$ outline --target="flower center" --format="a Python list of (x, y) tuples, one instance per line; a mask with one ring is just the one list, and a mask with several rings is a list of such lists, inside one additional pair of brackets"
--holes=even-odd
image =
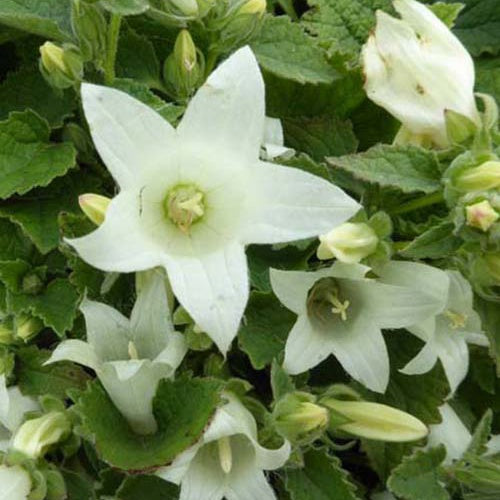
[(217, 441), (219, 458), (220, 464), (222, 469), (225, 474), (229, 474), (231, 471), (233, 462), (232, 457), (232, 452), (231, 447), (230, 438), (226, 436), (221, 438)]
[(168, 193), (164, 201), (164, 209), (169, 219), (183, 232), (188, 234), (192, 225), (202, 218), (205, 212), (204, 193), (193, 185), (178, 185), (171, 189)]
[(348, 317), (347, 312), (351, 304), (350, 301), (341, 296), (341, 291), (337, 281), (333, 278), (322, 278), (313, 287), (309, 293), (307, 304), (309, 313), (318, 319), (323, 322), (327, 321), (329, 315), (339, 316), (342, 321), (346, 321)]
[(446, 316), (450, 323), (451, 328), (454, 329), (462, 328), (465, 326), (467, 319), (467, 315), (458, 313), (451, 310), (447, 310), (443, 312), (445, 316)]

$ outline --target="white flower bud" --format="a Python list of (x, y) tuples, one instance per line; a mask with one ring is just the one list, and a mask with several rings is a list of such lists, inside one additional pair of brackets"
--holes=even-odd
[(78, 200), (81, 209), (84, 213), (93, 223), (97, 225), (101, 225), (104, 221), (106, 212), (108, 207), (111, 200), (107, 197), (95, 194), (84, 194), (79, 196)]
[(493, 208), (488, 200), (484, 200), (467, 206), (466, 207), (466, 218), (468, 226), (478, 228), (485, 232), (499, 219), (499, 213)]

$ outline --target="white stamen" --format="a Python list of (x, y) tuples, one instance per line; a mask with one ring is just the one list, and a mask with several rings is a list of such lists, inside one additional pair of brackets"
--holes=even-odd
[(230, 437), (222, 437), (217, 441), (218, 447), (219, 458), (221, 467), (225, 474), (229, 474), (232, 468), (232, 453), (230, 441)]

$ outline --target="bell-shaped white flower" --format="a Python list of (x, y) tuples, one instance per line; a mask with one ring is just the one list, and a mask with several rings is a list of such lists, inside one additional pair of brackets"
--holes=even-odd
[(447, 147), (449, 143), (446, 127), (445, 111), (450, 110), (465, 116), (473, 122), (479, 123), (479, 117), (474, 98), (474, 84), (475, 76), (473, 60), (465, 48), (442, 21), (426, 6), (414, 0), (393, 0), (394, 7), (401, 16), (399, 20), (381, 11), (377, 12), (377, 27), (363, 48), (362, 55), (365, 77), (365, 89), (369, 98), (387, 110), (403, 124), (403, 135), (414, 135), (414, 142), (430, 142), (440, 147)]
[(166, 268), (173, 291), (181, 303), (201, 329), (209, 334), (223, 353), (227, 351), (236, 333), (248, 299), (249, 285), (244, 246), (251, 243), (279, 243), (318, 235), (345, 221), (358, 210), (359, 205), (336, 186), (301, 170), (259, 161), (260, 148), (264, 138), (265, 120), (264, 82), (252, 50), (246, 47), (239, 50), (216, 69), (192, 99), (179, 126), (175, 129), (157, 113), (139, 101), (117, 90), (88, 84), (82, 86), (83, 105), (95, 145), (107, 167), (120, 187), (120, 192), (111, 202), (102, 225), (89, 235), (68, 241), (85, 261), (97, 268), (108, 271), (131, 272), (162, 266)]
[(0, 465), (0, 500), (27, 500), (32, 487), (31, 479), (29, 473), (19, 466), (14, 466)]
[[(405, 366), (401, 371), (408, 375), (424, 373), (432, 369), (439, 358), (447, 377), (452, 394), (465, 377), (468, 371), (469, 363), (469, 354), (467, 343), (484, 346), (488, 346), (488, 340), (482, 331), (480, 318), (473, 308), (473, 294), (469, 283), (458, 271), (443, 271), (427, 265), (423, 271), (422, 265), (398, 262), (391, 262), (382, 269), (380, 274), (384, 282), (404, 286), (413, 287), (415, 291), (423, 291), (434, 297), (438, 310), (437, 314), (430, 316), (422, 322), (407, 327), (408, 330), (426, 343), (418, 355)], [(420, 271), (411, 272), (412, 265), (419, 265)]]
[(267, 481), (263, 471), (277, 469), (283, 466), (290, 456), (291, 446), (286, 441), (281, 448), (273, 450), (264, 448), (258, 443), (256, 422), (252, 415), (233, 394), (226, 394), (227, 403), (217, 410), (212, 422), (199, 441), (193, 446), (178, 456), (170, 466), (159, 469), (156, 475), (181, 486), (180, 500), (251, 500), (275, 500), (276, 496)]
[(68, 360), (84, 365), (94, 370), (115, 405), (126, 418), (136, 433), (145, 434), (155, 432), (157, 427), (152, 410), (152, 403), (160, 379), (172, 377), (187, 351), (186, 343), (182, 335), (174, 331), (169, 312), (164, 277), (159, 270), (152, 270), (142, 284), (130, 320), (108, 305), (84, 299), (80, 307), (85, 318), (87, 330), (87, 342), (74, 339), (62, 341), (54, 351), (47, 363)]
[(438, 311), (433, 297), (405, 286), (385, 284), (365, 277), (370, 268), (359, 264), (348, 264), (336, 262), (331, 267), (313, 272), (271, 270), (271, 283), (274, 292), (283, 304), (299, 316), (286, 342), (284, 368), (291, 374), (301, 373), (319, 364), (331, 354), (335, 355), (346, 371), (355, 379), (374, 391), (384, 392), (389, 380), (389, 360), (386, 345), (380, 329), (405, 327), (424, 320)]
[(35, 399), (25, 396), (24, 397), (17, 386), (7, 388), (6, 378), (3, 373), (0, 377), (0, 451), (6, 451), (9, 446), (11, 437), (21, 425), (27, 412), (36, 411), (40, 409), (38, 404)]

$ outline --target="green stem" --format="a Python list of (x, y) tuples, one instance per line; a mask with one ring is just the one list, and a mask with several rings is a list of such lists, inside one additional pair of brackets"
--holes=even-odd
[(443, 191), (438, 192), (429, 194), (416, 199), (412, 200), (397, 207), (391, 211), (391, 215), (397, 215), (407, 213), (425, 207), (443, 202), (444, 200)]
[(216, 64), (218, 56), (218, 52), (216, 50), (210, 49), (209, 48), (208, 55), (206, 60), (205, 73), (205, 78), (209, 78), (208, 77), (212, 72)]
[(119, 35), (121, 26), (122, 16), (118, 14), (111, 14), (108, 30), (107, 41), (106, 58), (104, 64), (104, 78), (106, 86), (112, 85), (115, 79), (115, 66), (118, 44)]

